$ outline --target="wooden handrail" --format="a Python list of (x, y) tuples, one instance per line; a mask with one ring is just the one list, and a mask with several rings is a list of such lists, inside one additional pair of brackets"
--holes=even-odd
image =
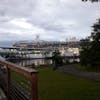
[(22, 67), (7, 61), (0, 60), (0, 65), (6, 66), (7, 72), (7, 95), (8, 99), (10, 96), (10, 85), (11, 79), (10, 81), (11, 75), (10, 77), (11, 71), (12, 70), (28, 78), (30, 82), (31, 85), (30, 86), (31, 90), (30, 91), (31, 96), (30, 100), (38, 100), (38, 80), (37, 73), (39, 72), (33, 69), (31, 69), (24, 67)]

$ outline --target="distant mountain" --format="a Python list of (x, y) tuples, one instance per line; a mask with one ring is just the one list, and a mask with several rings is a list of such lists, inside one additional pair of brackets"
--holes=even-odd
[(11, 46), (15, 43), (17, 42), (15, 41), (0, 41), (0, 46), (2, 47), (6, 47)]

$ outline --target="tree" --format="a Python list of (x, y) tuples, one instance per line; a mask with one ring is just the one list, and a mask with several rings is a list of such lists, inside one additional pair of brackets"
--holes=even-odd
[(81, 48), (82, 46), (80, 53), (80, 60), (82, 65), (98, 66), (100, 66), (100, 19), (98, 19), (98, 21), (92, 26), (93, 30), (93, 32), (92, 32), (90, 37), (88, 39), (82, 40), (81, 41)]
[[(100, 66), (100, 19), (98, 19), (98, 21), (92, 26), (93, 30), (93, 32), (91, 34), (90, 39), (92, 39), (88, 41), (89, 43), (89, 45), (86, 44), (86, 41), (88, 40), (84, 40), (83, 43), (81, 40), (82, 51), (80, 52), (81, 58), (80, 56), (81, 60), (80, 58), (81, 62), (81, 64), (85, 64), (86, 65), (90, 64), (92, 66)], [(100, 0), (83, 0), (81, 1), (85, 2), (89, 1), (93, 3), (96, 2), (100, 2)]]
[(93, 28), (93, 32), (91, 33), (91, 37), (92, 41), (91, 44), (91, 48), (92, 60), (90, 61), (93, 61), (93, 65), (95, 65), (100, 66), (100, 19), (98, 19), (98, 21), (92, 26)]
[(62, 64), (61, 52), (60, 54), (59, 50), (55, 50), (52, 54), (53, 67), (53, 70), (55, 70), (59, 67), (58, 66)]
[(80, 53), (80, 61), (81, 65), (83, 65), (87, 66), (88, 65), (90, 61), (88, 60), (90, 60), (89, 57), (90, 43), (90, 42), (89, 38), (84, 39), (80, 40), (80, 44), (81, 48)]
[(94, 2), (100, 2), (100, 0), (83, 0), (81, 1), (85, 2), (89, 1), (93, 3)]

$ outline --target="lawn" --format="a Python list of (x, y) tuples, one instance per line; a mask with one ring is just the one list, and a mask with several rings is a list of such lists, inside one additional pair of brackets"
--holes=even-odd
[[(69, 75), (55, 71), (54, 71), (49, 68), (43, 67), (38, 68), (37, 69), (39, 72), (38, 79), (39, 77), (38, 84), (38, 88), (39, 100), (100, 100), (100, 83), (93, 81), (89, 80), (74, 76), (70, 75)], [(22, 78), (20, 77), (15, 75), (17, 74), (13, 73), (13, 78), (15, 78), (15, 76), (20, 78), (19, 79), (19, 80), (16, 78), (18, 80), (15, 80), (20, 82), (21, 79), (23, 79), (25, 83), (27, 83), (27, 79)], [(27, 90), (27, 86), (25, 85), (24, 86)]]
[(38, 68), (39, 72), (39, 100), (100, 100), (100, 83), (95, 82), (90, 80), (83, 79), (78, 77), (65, 74), (54, 71), (50, 70), (52, 69), (46, 68)]

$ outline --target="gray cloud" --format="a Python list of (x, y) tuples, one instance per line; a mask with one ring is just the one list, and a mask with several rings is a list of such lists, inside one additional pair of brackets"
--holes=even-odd
[(72, 37), (75, 36), (79, 38), (84, 37), (88, 35), (90, 35), (91, 29), (91, 27), (90, 27), (100, 16), (100, 3), (89, 3), (91, 2), (85, 3), (81, 2), (81, 0), (77, 0), (74, 2), (71, 0), (42, 0), (42, 3), (41, 0), (0, 0), (0, 40), (3, 40), (8, 39), (7, 36), (10, 39), (16, 39), (16, 35), (18, 40), (24, 39), (34, 39), (36, 34), (40, 34), (40, 38), (42, 39), (59, 40), (64, 40), (68, 37)]

